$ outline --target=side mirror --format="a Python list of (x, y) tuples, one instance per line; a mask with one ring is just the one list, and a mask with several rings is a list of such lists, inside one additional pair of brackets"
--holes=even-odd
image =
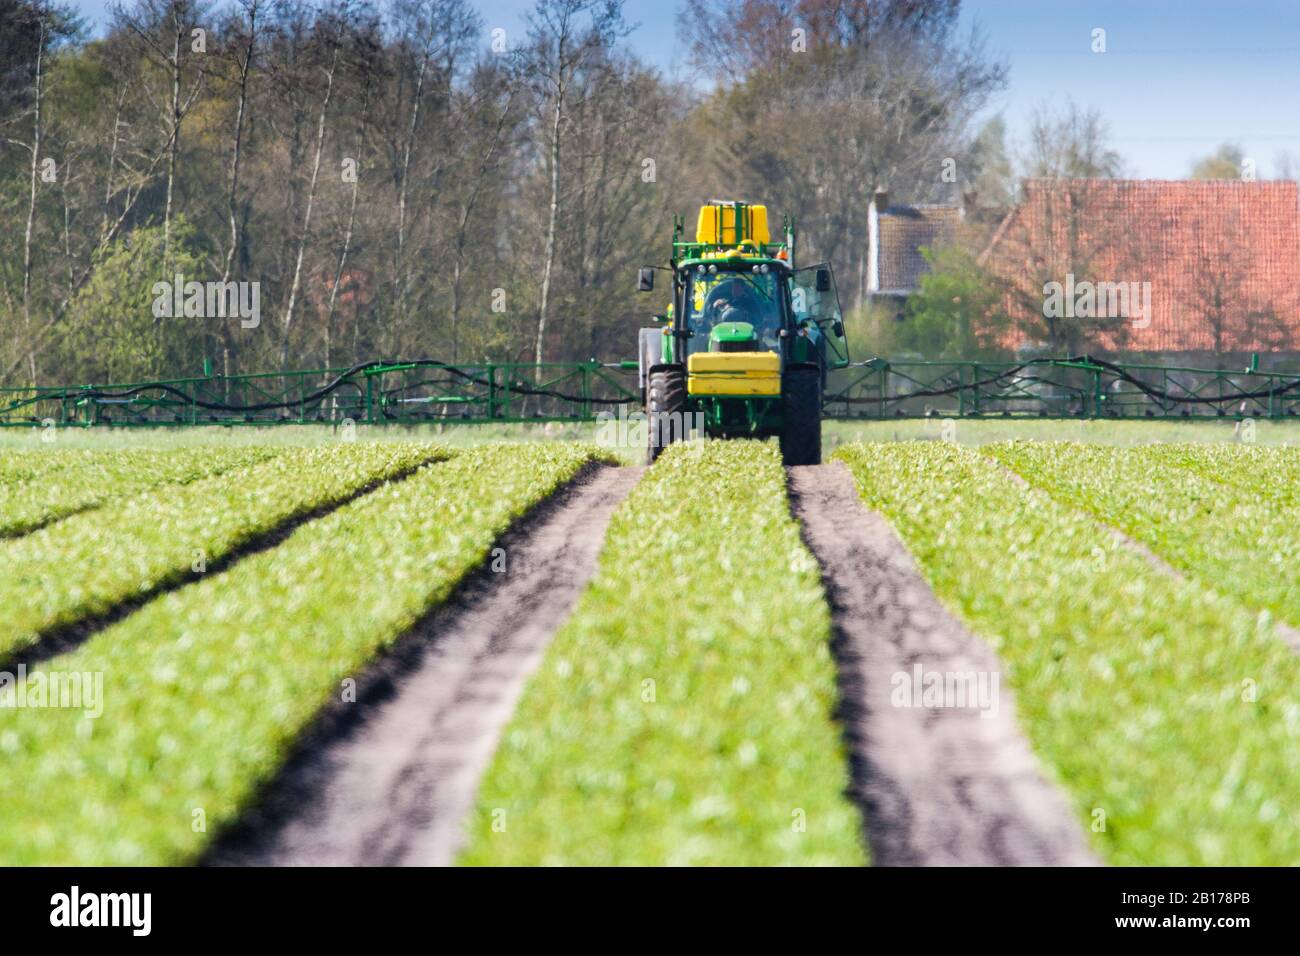
[(648, 292), (653, 291), (654, 285), (654, 270), (651, 268), (641, 268), (638, 272), (638, 279), (637, 292)]
[(845, 333), (843, 323), (841, 320), (836, 320), (832, 326), (832, 331), (837, 338), (843, 338)]
[(816, 271), (815, 286), (817, 292), (826, 292), (831, 290), (831, 274), (829, 269), (819, 269)]

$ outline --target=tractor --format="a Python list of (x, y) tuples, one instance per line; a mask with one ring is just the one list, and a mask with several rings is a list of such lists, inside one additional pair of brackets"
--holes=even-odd
[(783, 216), (783, 242), (771, 242), (766, 206), (714, 199), (700, 208), (694, 242), (684, 240), (682, 217), (675, 217), (670, 264), (639, 269), (638, 292), (653, 292), (656, 271), (672, 273), (672, 301), (653, 327), (640, 330), (638, 370), (648, 426), (647, 463), (653, 462), (667, 445), (687, 438), (692, 430), (705, 437), (777, 437), (786, 465), (819, 464), (821, 459), (821, 415), (828, 371), (848, 366), (849, 356), (831, 264), (797, 268), (794, 218)]

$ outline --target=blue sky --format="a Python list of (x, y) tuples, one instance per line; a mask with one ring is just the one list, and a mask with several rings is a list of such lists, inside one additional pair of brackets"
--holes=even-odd
[[(1037, 104), (1061, 105), (1070, 97), (1081, 106), (1098, 109), (1109, 123), (1114, 142), (1136, 177), (1178, 178), (1186, 175), (1193, 158), (1211, 152), (1220, 142), (1233, 141), (1255, 160), (1261, 176), (1270, 175), (1278, 152), (1288, 149), (1300, 166), (1300, 0), (1246, 0), (1233, 4), (1210, 0), (966, 0), (962, 20), (983, 30), (990, 52), (1007, 59), (1011, 83), (990, 108), (1003, 114), (1014, 137), (1020, 133)], [(682, 59), (676, 45), (675, 12), (682, 0), (626, 0), (626, 19), (640, 25), (627, 41), (642, 55), (670, 74), (682, 69)], [(520, 35), (531, 0), (477, 0), (487, 28), (504, 27), (510, 37)], [(90, 24), (103, 27), (107, 0), (71, 0)], [(1091, 53), (1092, 30), (1105, 29), (1107, 52)]]

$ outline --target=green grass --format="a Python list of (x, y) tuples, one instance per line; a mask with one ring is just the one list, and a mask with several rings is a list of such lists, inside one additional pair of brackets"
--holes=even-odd
[[(77, 651), (47, 661), (41, 672), (103, 672), (104, 714), (96, 720), (70, 709), (0, 711), (0, 864), (172, 864), (192, 861), (221, 827), (237, 819), (320, 708), (371, 659), (450, 593), (463, 576), (484, 560), (493, 542), (511, 522), (578, 472), (594, 450), (580, 445), (488, 446), (427, 467), (405, 481), (389, 484), (296, 531), (276, 549), (245, 558), (226, 572), (170, 593), (97, 635)], [(206, 832), (194, 829), (201, 810)]]
[[(823, 442), (827, 450), (858, 442), (872, 442), (938, 439), (945, 437), (945, 421), (951, 421), (952, 437), (958, 444), (975, 445), (1016, 440), (1073, 441), (1122, 446), (1162, 443), (1237, 443), (1236, 421), (1231, 419), (1202, 421), (1140, 420), (954, 418), (936, 417), (926, 419), (902, 419), (871, 421), (826, 421), (823, 425)], [(1259, 444), (1300, 444), (1300, 423), (1292, 419), (1254, 421), (1255, 439)]]
[[(864, 500), (891, 519), (939, 597), (998, 651), (1015, 692), (1019, 719), (1037, 753), (1065, 788), (1099, 852), (1111, 863), (1134, 865), (1221, 865), (1294, 864), (1300, 857), (1300, 760), (1300, 659), (1237, 603), (1195, 583), (1163, 575), (1100, 528), (1090, 516), (1037, 490), (1018, 488), (995, 463), (950, 442), (857, 445), (838, 453), (853, 470)], [(1105, 812), (1105, 832), (1091, 832), (1097, 809)]]
[(195, 574), (196, 551), (201, 553), (204, 567), (274, 529), (317, 508), (339, 503), (372, 483), (401, 475), (448, 453), (436, 446), (424, 444), (345, 444), (289, 451), (265, 462), (185, 485), (164, 487), (62, 521), (18, 539), (0, 543), (0, 607), (7, 609), (0, 621), (0, 660), (36, 642), (45, 632), (109, 611), (119, 604)]
[(839, 730), (831, 717), (835, 701), (835, 672), (829, 649), (830, 622), (817, 568), (788, 512), (784, 473), (774, 445), (735, 441), (673, 446), (646, 475), (612, 519), (597, 573), (531, 680), (480, 790), (469, 846), (460, 861), (469, 864), (862, 864), (861, 815), (844, 796), (849, 776)]
[(191, 449), (175, 451), (136, 450), (108, 451), (61, 449), (42, 452), (0, 452), (0, 538), (19, 536), (64, 517), (101, 506), (106, 502), (168, 485), (181, 485), (265, 461), (281, 453), (277, 448)]
[[(1300, 581), (1292, 571), (1300, 562), (1300, 451), (1256, 448), (1227, 455), (1201, 452), (1187, 447), (1114, 449), (1074, 444), (1021, 443), (985, 447), (985, 451), (1058, 499), (1098, 517), (1151, 548), (1173, 566), (1253, 608), (1263, 609), (1295, 626), (1300, 626)], [(1224, 480), (1208, 477), (1211, 472), (1224, 476)]]

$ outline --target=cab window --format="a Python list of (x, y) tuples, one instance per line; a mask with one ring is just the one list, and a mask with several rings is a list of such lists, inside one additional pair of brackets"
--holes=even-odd
[(776, 275), (747, 272), (719, 272), (715, 274), (693, 272), (687, 289), (685, 325), (694, 334), (688, 341), (688, 352), (707, 351), (710, 331), (720, 322), (741, 321), (753, 325), (762, 348), (776, 348), (781, 324), (781, 291)]

